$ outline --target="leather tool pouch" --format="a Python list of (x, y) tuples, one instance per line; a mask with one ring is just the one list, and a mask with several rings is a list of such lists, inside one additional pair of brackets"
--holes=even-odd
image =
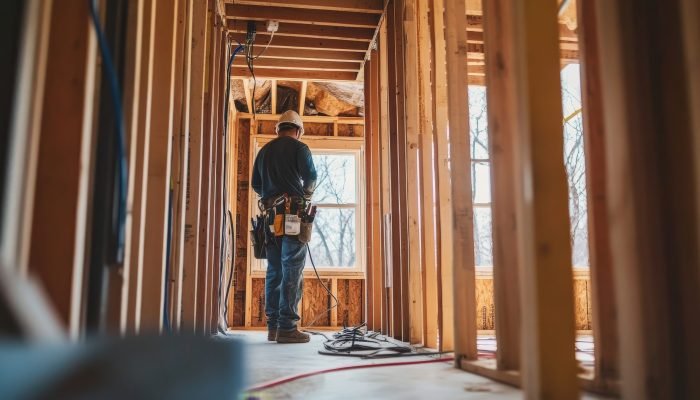
[(261, 222), (256, 225), (250, 232), (250, 238), (253, 249), (254, 257), (257, 259), (266, 259), (265, 232), (266, 224), (262, 222), (265, 220), (261, 219)]
[(312, 236), (313, 226), (313, 222), (302, 222), (300, 225), (300, 231), (298, 236), (298, 240), (302, 243), (306, 243), (310, 242)]

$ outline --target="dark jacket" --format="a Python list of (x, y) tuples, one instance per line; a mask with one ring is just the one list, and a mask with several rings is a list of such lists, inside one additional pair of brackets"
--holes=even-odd
[(311, 153), (307, 145), (291, 137), (282, 136), (271, 141), (260, 150), (255, 160), (252, 173), (252, 188), (264, 201), (285, 193), (293, 196), (310, 197), (315, 188), (317, 176)]

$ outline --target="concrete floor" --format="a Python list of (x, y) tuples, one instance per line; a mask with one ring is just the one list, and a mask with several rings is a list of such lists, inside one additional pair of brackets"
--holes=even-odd
[[(523, 399), (522, 391), (454, 368), (450, 361), (430, 364), (363, 369), (330, 373), (305, 378), (249, 395), (247, 399), (425, 399)], [(404, 361), (427, 360), (429, 357), (412, 357), (405, 359), (364, 360), (356, 358), (320, 355), (316, 352), (322, 348), (324, 337), (314, 336), (309, 344), (279, 344), (266, 341), (266, 332), (256, 331), (235, 331), (230, 334), (247, 342), (247, 379), (250, 386), (296, 374), (349, 365), (370, 364)], [(596, 399), (601, 398), (585, 395), (584, 399)]]

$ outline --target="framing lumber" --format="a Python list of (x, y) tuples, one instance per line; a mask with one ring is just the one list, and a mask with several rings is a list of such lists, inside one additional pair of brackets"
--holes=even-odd
[[(277, 80), (272, 80), (271, 85), (271, 110), (272, 114), (277, 114), (277, 105), (278, 99), (277, 84)], [(235, 109), (235, 106), (231, 108)]]
[(391, 290), (392, 278), (391, 273), (393, 254), (391, 235), (391, 212), (392, 202), (391, 195), (390, 152), (389, 91), (389, 72), (388, 35), (387, 20), (383, 19), (379, 29), (378, 45), (379, 67), (379, 111), (380, 161), (381, 191), (381, 214), (382, 272), (380, 281), (374, 280), (375, 290), (379, 291), (381, 298), (381, 302), (379, 326), (384, 334), (390, 334), (392, 314), (391, 303)]
[(336, 61), (350, 61), (360, 63), (364, 61), (365, 54), (353, 51), (337, 51), (314, 49), (273, 48), (271, 47), (261, 55), (259, 60), (263, 60), (267, 58), (278, 58), (296, 60)]
[(189, 159), (189, 137), (191, 62), (192, 17), (193, 7), (192, 0), (179, 0), (179, 6), (178, 31), (176, 43), (175, 79), (176, 79), (175, 89), (173, 121), (173, 158), (172, 163), (173, 201), (170, 279), (172, 283), (172, 289), (169, 293), (170, 309), (170, 321), (172, 330), (179, 333), (182, 315), (184, 271), (184, 259), (185, 219), (187, 195), (187, 179)]
[[(356, 81), (357, 72), (343, 71), (328, 71), (306, 70), (300, 70), (256, 67), (254, 70), (256, 79), (298, 80), (299, 81), (309, 80), (316, 81)], [(236, 78), (245, 78), (243, 79), (253, 78), (248, 68), (240, 67), (233, 67), (231, 71), (232, 76)]]
[(488, 132), (491, 168), (493, 259), (495, 320), (497, 344), (496, 364), (497, 370), (518, 370), (520, 366), (521, 315), (519, 277), (518, 236), (518, 225), (516, 211), (516, 164), (514, 142), (518, 129), (516, 113), (515, 73), (516, 49), (512, 40), (512, 8), (502, 6), (497, 1), (484, 2), (486, 61), (487, 70), (486, 77), (488, 117)]
[(190, 155), (186, 177), (187, 181), (184, 248), (184, 277), (182, 313), (180, 331), (184, 333), (195, 333), (197, 314), (196, 304), (198, 291), (202, 289), (196, 284), (200, 266), (198, 256), (198, 242), (200, 230), (200, 203), (202, 182), (203, 134), (204, 95), (207, 63), (206, 51), (208, 14), (206, 1), (195, 1), (193, 8), (193, 21), (191, 46), (192, 58), (192, 67), (190, 85), (191, 96), (189, 126), (189, 149)]
[(141, 222), (144, 226), (143, 265), (140, 324), (140, 329), (153, 332), (161, 332), (163, 328), (166, 253), (167, 247), (167, 227), (171, 169), (172, 145), (172, 120), (175, 77), (175, 53), (178, 11), (176, 2), (156, 6), (153, 70), (158, 72), (153, 74), (151, 112), (150, 124), (148, 128), (151, 132), (148, 159), (145, 170), (148, 175), (148, 184), (146, 188), (145, 214)]
[(303, 80), (301, 85), (301, 89), (299, 95), (298, 113), (303, 119), (304, 115), (306, 100), (306, 96), (308, 84), (308, 80)]
[(292, 2), (285, 0), (233, 0), (234, 4), (257, 6), (274, 6), (294, 8), (298, 8), (308, 10), (324, 10), (350, 12), (357, 12), (381, 14), (383, 10), (383, 0), (355, 0), (351, 1), (343, 0), (303, 0)]
[[(515, 100), (518, 130), (514, 136), (516, 189), (516, 206), (519, 243), (519, 257), (521, 301), (522, 356), (521, 365), (523, 388), (528, 398), (546, 398), (569, 399), (578, 397), (578, 386), (574, 353), (574, 313), (567, 183), (563, 160), (562, 113), (556, 3), (545, 0), (533, 0), (526, 3), (510, 0), (498, 0), (498, 6), (508, 11), (503, 16), (511, 16), (512, 21), (503, 23), (514, 28), (505, 33), (504, 40), (510, 42), (517, 50), (512, 67), (514, 81), (509, 85), (515, 89)], [(493, 115), (491, 121), (508, 124), (509, 115)]]
[(211, 294), (208, 284), (208, 277), (210, 273), (211, 264), (209, 258), (209, 250), (211, 243), (211, 238), (209, 226), (211, 220), (210, 215), (211, 204), (210, 202), (212, 186), (212, 172), (211, 161), (213, 154), (212, 114), (213, 110), (213, 78), (214, 50), (217, 37), (214, 27), (215, 16), (213, 12), (213, 2), (208, 0), (208, 18), (206, 38), (206, 55), (207, 63), (205, 77), (204, 111), (203, 118), (203, 154), (202, 161), (199, 228), (198, 248), (198, 264), (196, 314), (196, 332), (202, 334), (208, 334), (207, 313), (207, 300)]
[(403, 243), (408, 249), (408, 270), (409, 324), (409, 339), (411, 344), (424, 344), (424, 319), (422, 266), (423, 227), (421, 221), (424, 210), (421, 206), (421, 185), (422, 181), (420, 159), (420, 134), (421, 124), (419, 104), (420, 92), (418, 62), (419, 64), (417, 21), (417, 0), (405, 0), (402, 20), (404, 36), (399, 39), (404, 41), (404, 58), (402, 62), (405, 69), (405, 76), (410, 78), (405, 79), (404, 95), (405, 99), (405, 134), (406, 138), (405, 163), (405, 175), (410, 175), (412, 179), (406, 179), (406, 196), (408, 235), (408, 242)]
[(581, 36), (580, 45), (582, 59), (581, 70), (582, 106), (584, 145), (586, 160), (586, 185), (588, 200), (588, 219), (590, 271), (593, 296), (593, 332), (595, 344), (594, 354), (595, 358), (593, 384), (600, 391), (605, 392), (619, 377), (617, 315), (614, 287), (613, 267), (610, 240), (610, 222), (607, 211), (607, 167), (605, 157), (605, 143), (604, 110), (602, 103), (603, 90), (600, 73), (601, 61), (598, 48), (599, 44), (598, 29), (596, 18), (596, 6), (594, 0), (578, 0), (578, 23)]
[[(303, 37), (333, 39), (350, 40), (371, 43), (374, 33), (374, 29), (370, 28), (360, 28), (336, 26), (313, 25), (305, 24), (283, 23), (275, 33), (275, 37), (281, 37), (285, 36), (294, 37)], [(230, 32), (239, 33), (247, 33), (247, 21), (239, 20), (228, 20), (228, 27)], [(255, 22), (257, 32), (266, 32), (266, 23), (262, 21)]]
[[(255, 71), (260, 68), (294, 69), (328, 71), (351, 71), (356, 73), (362, 65), (358, 62), (345, 61), (341, 62), (337, 61), (296, 60), (272, 58), (261, 58), (255, 61)], [(244, 58), (239, 58), (234, 61), (234, 66), (248, 68)]]
[(424, 345), (430, 348), (436, 349), (440, 346), (438, 283), (438, 248), (436, 207), (437, 199), (434, 189), (436, 185), (436, 173), (435, 162), (436, 158), (433, 105), (431, 70), (432, 46), (429, 16), (431, 12), (431, 2), (424, 0), (417, 0), (417, 16), (418, 80), (419, 84), (418, 113), (420, 124), (420, 158), (421, 184), (420, 188), (422, 209), (422, 259), (423, 281)]
[[(365, 53), (369, 46), (369, 42), (336, 39), (332, 39), (321, 37), (306, 37), (274, 36), (270, 42), (271, 35), (264, 33), (257, 33), (255, 45), (256, 53), (263, 50), (269, 44), (269, 48), (286, 48), (303, 49), (307, 48), (316, 49), (324, 51), (349, 51)], [(232, 33), (229, 37), (241, 43), (245, 42), (246, 33)]]
[(446, 0), (444, 16), (446, 53), (449, 135), (450, 144), (449, 153), (451, 176), (453, 228), (452, 240), (453, 246), (453, 284), (455, 339), (454, 346), (456, 366), (460, 367), (461, 359), (477, 360), (476, 337), (475, 275), (474, 262), (473, 218), (471, 187), (469, 147), (469, 132), (468, 119), (464, 115), (468, 109), (467, 80), (463, 64), (467, 58), (466, 31), (464, 14), (465, 1), (455, 0)]
[(353, 12), (338, 12), (330, 10), (313, 10), (282, 7), (255, 7), (233, 4), (226, 4), (226, 10), (227, 18), (246, 21), (251, 20), (258, 21), (275, 20), (281, 23), (290, 23), (323, 25), (349, 27), (376, 28), (380, 19), (380, 15), (367, 13)]
[(621, 397), (638, 399), (700, 397), (700, 382), (697, 378), (700, 360), (700, 343), (696, 339), (700, 326), (700, 315), (697, 311), (700, 295), (698, 239), (699, 239), (697, 174), (695, 154), (697, 135), (693, 128), (692, 99), (689, 83), (697, 79), (697, 70), (690, 61), (685, 43), (687, 31), (683, 31), (687, 3), (656, 1), (641, 4), (632, 1), (614, 2), (599, 1), (595, 2), (600, 41), (600, 71), (603, 94), (605, 132), (615, 132), (605, 136), (608, 198), (608, 213), (613, 221), (610, 233), (618, 314), (620, 346)]
[[(333, 123), (353, 125), (364, 125), (365, 121), (364, 117), (342, 117), (306, 115), (302, 115), (302, 122), (321, 123)], [(255, 119), (259, 121), (278, 121), (280, 114), (256, 114)], [(253, 114), (249, 113), (237, 113), (237, 117), (240, 119), (253, 119)], [(314, 138), (321, 139), (324, 137), (320, 136)], [(251, 135), (256, 135), (257, 133), (253, 134), (251, 129)], [(352, 138), (344, 138), (347, 139), (354, 139)], [(304, 137), (308, 139), (308, 136)]]
[(133, 191), (131, 205), (131, 223), (127, 231), (127, 245), (124, 258), (128, 257), (129, 271), (129, 291), (128, 298), (126, 332), (133, 334), (137, 333), (140, 329), (143, 276), (143, 250), (144, 220), (147, 194), (146, 189), (148, 182), (148, 174), (144, 172), (148, 161), (150, 138), (150, 123), (153, 81), (153, 68), (155, 25), (155, 2), (147, 1), (144, 8), (144, 41), (143, 55), (140, 66), (142, 75), (137, 126), (130, 137), (137, 139), (131, 143), (131, 150), (129, 176), (130, 188), (129, 193)]
[(122, 335), (126, 333), (129, 313), (131, 285), (136, 283), (131, 279), (138, 265), (131, 262), (131, 256), (134, 251), (134, 243), (138, 254), (138, 242), (132, 243), (131, 236), (136, 208), (140, 207), (140, 201), (135, 203), (135, 189), (137, 185), (134, 171), (140, 147), (138, 146), (145, 132), (139, 130), (140, 115), (142, 100), (142, 83), (145, 77), (142, 73), (143, 60), (147, 54), (144, 50), (144, 40), (146, 30), (149, 23), (145, 21), (146, 15), (150, 15), (145, 4), (145, 0), (139, 0), (129, 7), (127, 38), (126, 61), (124, 92), (125, 106), (125, 122), (127, 126), (127, 145), (129, 156), (126, 220), (125, 226), (124, 261), (121, 270), (111, 271), (109, 278), (110, 285), (108, 305), (107, 325), (110, 332)]
[(31, 240), (29, 244), (29, 272), (38, 277), (61, 322), (67, 329), (71, 338), (77, 339), (81, 332), (81, 303), (83, 291), (85, 253), (87, 237), (88, 206), (90, 189), (91, 149), (93, 138), (93, 100), (91, 96), (96, 82), (96, 40), (91, 31), (87, 2), (73, 0), (51, 7), (50, 22), (50, 35), (48, 39), (47, 60), (51, 60), (51, 68), (47, 68), (39, 133)]
[(245, 78), (243, 79), (242, 79), (246, 102), (247, 107), (248, 111), (252, 116), (253, 114), (253, 102), (251, 90), (249, 82), (249, 79)]
[(440, 351), (450, 351), (454, 349), (454, 314), (453, 283), (453, 249), (452, 245), (453, 225), (449, 146), (447, 82), (446, 61), (446, 49), (444, 32), (444, 0), (434, 0), (432, 11), (432, 46), (433, 83), (433, 109), (435, 128), (436, 163), (437, 179), (436, 189), (438, 206), (436, 209), (439, 228), (438, 235), (439, 248), (437, 269), (438, 277), (438, 298), (439, 306), (437, 315), (439, 323), (440, 335)]

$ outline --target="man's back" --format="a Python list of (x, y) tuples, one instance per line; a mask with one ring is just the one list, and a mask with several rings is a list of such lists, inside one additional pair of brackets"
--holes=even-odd
[(266, 144), (259, 152), (255, 161), (252, 173), (252, 187), (264, 200), (286, 193), (293, 196), (309, 196), (313, 191), (317, 176), (311, 153), (307, 145), (291, 137), (281, 136)]

